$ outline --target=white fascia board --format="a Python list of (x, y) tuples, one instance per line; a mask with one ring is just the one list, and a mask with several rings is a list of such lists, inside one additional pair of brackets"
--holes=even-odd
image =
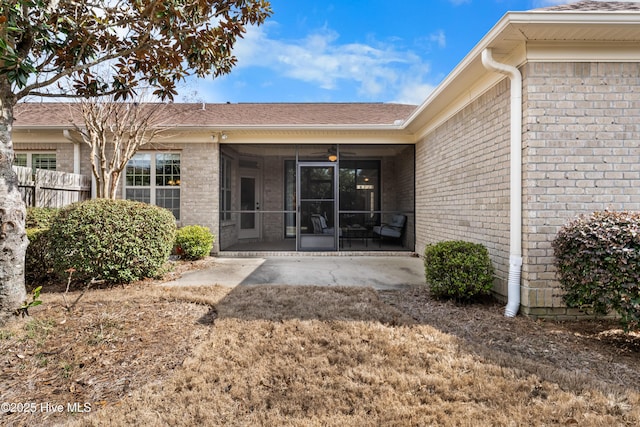
[(366, 145), (395, 144), (399, 145), (412, 144), (416, 141), (412, 135), (404, 138), (399, 138), (394, 135), (383, 134), (367, 135), (342, 136), (338, 137), (328, 134), (314, 134), (310, 135), (294, 134), (290, 134), (285, 136), (269, 135), (253, 135), (229, 133), (228, 138), (222, 143), (233, 144), (303, 144), (335, 144)]
[(72, 130), (74, 126), (68, 125), (29, 125), (15, 124), (15, 122), (12, 126), (12, 131), (28, 132), (32, 131), (63, 130)]
[(351, 132), (374, 131), (389, 131), (404, 132), (404, 125), (381, 125), (373, 124), (351, 125), (334, 125), (330, 124), (322, 125), (286, 125), (275, 124), (271, 125), (214, 125), (200, 126), (192, 125), (186, 126), (176, 125), (171, 127), (180, 130), (191, 130), (220, 131), (228, 131), (263, 132), (298, 132), (302, 131), (307, 132), (311, 132), (315, 131), (320, 132), (332, 131), (337, 132)]
[[(419, 124), (416, 130), (416, 122), (424, 115), (429, 122), (436, 115), (449, 117), (456, 112), (448, 113), (441, 108), (432, 108), (438, 104), (442, 104), (442, 108), (450, 103), (452, 99), (460, 99), (459, 95), (451, 96), (452, 92), (456, 92), (461, 90), (455, 87), (473, 86), (471, 79), (477, 80), (480, 75), (473, 75), (468, 70), (475, 65), (475, 69), (483, 73), (487, 72), (481, 64), (481, 52), (491, 44), (497, 37), (501, 33), (507, 28), (510, 23), (511, 14), (507, 13), (480, 41), (430, 94), (426, 99), (412, 114), (405, 122), (404, 127), (413, 131), (419, 140), (425, 135), (424, 130), (426, 127), (433, 128), (426, 123)], [(437, 110), (432, 112), (428, 110)]]
[[(482, 64), (482, 51), (491, 45), (511, 24), (510, 19), (513, 13), (507, 13), (463, 59), (435, 89), (407, 120), (404, 126), (415, 134), (417, 139), (421, 139), (440, 124), (445, 121), (505, 77), (496, 73), (489, 72)], [(522, 53), (522, 47), (519, 54), (512, 54), (513, 58), (509, 62), (500, 57), (500, 62), (506, 62), (516, 66), (521, 65), (526, 59)], [(521, 44), (524, 45), (524, 37)], [(422, 119), (423, 123), (418, 123)]]

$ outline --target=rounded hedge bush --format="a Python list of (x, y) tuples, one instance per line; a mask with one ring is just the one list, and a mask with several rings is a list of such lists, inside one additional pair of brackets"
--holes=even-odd
[(563, 297), (566, 304), (570, 307), (575, 307), (597, 314), (617, 313), (625, 330), (640, 328), (640, 212), (593, 212), (590, 216), (581, 216), (562, 227), (552, 243), (559, 282), (565, 293)]
[(464, 241), (445, 241), (429, 245), (425, 248), (424, 260), (426, 280), (434, 297), (439, 298), (448, 298), (468, 302), (480, 296), (489, 294), (493, 284), (493, 267), (487, 250), (483, 245)]
[(52, 267), (51, 255), (48, 236), (48, 228), (27, 228), (26, 231), (29, 242), (26, 252), (25, 259), (25, 281), (28, 286), (35, 286), (54, 278)]
[(210, 254), (213, 247), (214, 237), (209, 228), (196, 225), (191, 225), (180, 228), (176, 233), (175, 245), (178, 254), (185, 259), (192, 260), (202, 259)]
[(38, 229), (45, 229), (49, 228), (52, 221), (60, 210), (56, 208), (28, 207), (25, 225), (27, 229), (31, 228)]
[(123, 200), (96, 199), (70, 205), (62, 209), (52, 222), (48, 235), (54, 269), (59, 276), (68, 277), (67, 269), (74, 269), (74, 277), (81, 280), (103, 280), (107, 283), (127, 283), (147, 277), (154, 277), (168, 259), (173, 246), (176, 228), (174, 216), (166, 209), (139, 202)]
[(38, 286), (55, 278), (52, 268), (48, 236), (48, 230), (52, 222), (59, 211), (59, 208), (27, 207), (27, 212), (25, 224), (27, 236), (29, 241), (25, 256), (25, 282), (27, 286)]

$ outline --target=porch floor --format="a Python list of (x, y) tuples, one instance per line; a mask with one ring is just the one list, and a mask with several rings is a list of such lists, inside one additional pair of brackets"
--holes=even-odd
[[(355, 238), (353, 239), (345, 239), (340, 242), (340, 246), (338, 252), (363, 252), (367, 253), (372, 252), (401, 252), (406, 253), (412, 251), (402, 246), (397, 242), (384, 240), (372, 239), (365, 240)], [(284, 239), (279, 241), (259, 242), (239, 242), (221, 250), (221, 252), (296, 252), (296, 243), (295, 239)], [(337, 252), (329, 252), (328, 253), (334, 254)]]

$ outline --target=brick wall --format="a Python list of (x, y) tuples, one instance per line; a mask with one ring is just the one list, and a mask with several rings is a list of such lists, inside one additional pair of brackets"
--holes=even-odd
[(416, 144), (416, 251), (422, 255), (427, 244), (448, 240), (462, 240), (481, 243), (487, 246), (498, 277), (493, 288), (498, 295), (506, 295), (506, 284), (508, 276), (509, 242), (509, 125), (510, 115), (509, 106), (510, 96), (509, 79), (504, 79)]
[[(395, 158), (391, 157), (383, 157), (380, 159), (381, 179), (381, 211), (394, 211), (398, 209), (398, 204), (399, 184), (396, 175), (396, 169)], [(383, 222), (388, 222), (391, 218), (382, 218)]]
[[(74, 144), (56, 144), (56, 169), (60, 171), (73, 173), (74, 169), (74, 153)], [(91, 174), (90, 170), (87, 175)]]
[[(284, 158), (279, 156), (265, 156), (263, 166), (263, 178), (262, 211), (282, 211), (284, 206)], [(280, 213), (268, 213), (262, 215), (262, 235), (263, 241), (281, 241), (284, 237), (284, 214)]]
[(407, 248), (414, 250), (415, 246), (415, 216), (414, 212), (415, 206), (415, 196), (414, 181), (415, 175), (414, 171), (415, 161), (415, 151), (414, 146), (407, 146), (394, 159), (394, 167), (396, 174), (396, 182), (397, 192), (394, 209), (407, 214), (407, 222), (405, 228), (404, 240), (403, 244)]
[[(582, 314), (577, 310), (567, 309), (562, 301), (554, 267), (551, 243), (561, 226), (578, 215), (606, 209), (640, 211), (640, 63), (528, 63), (523, 68), (523, 247), (522, 298), (523, 312), (530, 315), (572, 318)], [(417, 251), (422, 252), (426, 244), (443, 240), (460, 239), (479, 242), (487, 246), (497, 271), (496, 294), (505, 295), (508, 273), (509, 215), (509, 80), (505, 79), (416, 144)]]
[(217, 234), (219, 219), (219, 159), (217, 143), (195, 143), (191, 144), (183, 144), (181, 148), (181, 225), (202, 225), (210, 228), (214, 234)]
[(523, 245), (522, 304), (526, 306), (524, 311), (532, 315), (575, 316), (577, 311), (565, 309), (556, 280), (551, 243), (561, 226), (580, 214), (606, 209), (621, 210), (640, 210), (640, 77), (640, 63), (528, 63), (523, 70), (524, 81), (523, 154), (523, 216), (524, 234)]

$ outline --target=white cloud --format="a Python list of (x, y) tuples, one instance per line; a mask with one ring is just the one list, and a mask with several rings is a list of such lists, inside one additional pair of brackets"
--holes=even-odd
[(435, 88), (436, 86), (425, 83), (414, 81), (403, 85), (401, 90), (397, 97), (391, 101), (395, 103), (419, 105), (423, 103), (428, 96)]
[[(272, 70), (282, 76), (312, 84), (327, 90), (335, 90), (346, 84), (356, 87), (358, 92), (365, 99), (383, 99), (394, 96), (388, 93), (408, 94), (405, 84), (419, 87), (430, 71), (430, 66), (412, 51), (399, 51), (391, 45), (373, 42), (368, 44), (358, 43), (340, 44), (338, 33), (326, 28), (307, 35), (301, 39), (287, 41), (270, 38), (268, 34), (269, 24), (261, 27), (252, 27), (236, 46), (235, 53), (238, 58), (237, 68), (262, 67)], [(430, 41), (443, 48), (446, 44), (444, 32), (440, 31), (430, 36)]]
[(439, 30), (435, 33), (432, 33), (429, 37), (429, 41), (437, 43), (438, 47), (441, 48), (445, 48), (446, 46), (446, 38), (445, 34), (443, 30)]

